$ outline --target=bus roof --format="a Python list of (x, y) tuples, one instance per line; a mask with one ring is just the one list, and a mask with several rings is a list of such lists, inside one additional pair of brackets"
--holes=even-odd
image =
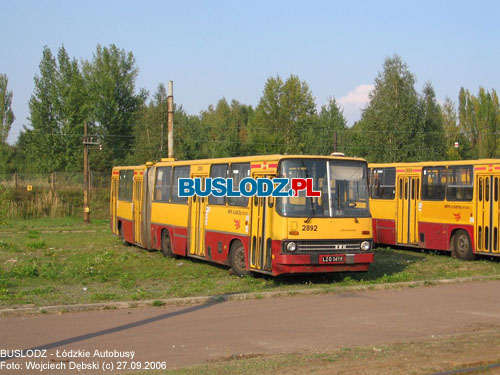
[(159, 166), (174, 164), (186, 165), (207, 164), (220, 163), (224, 161), (234, 163), (241, 162), (264, 161), (268, 162), (271, 161), (276, 161), (284, 159), (294, 158), (311, 159), (316, 159), (320, 158), (324, 159), (341, 160), (352, 160), (361, 161), (365, 162), (366, 160), (361, 158), (341, 156), (315, 155), (289, 155), (276, 154), (272, 155), (261, 155), (253, 156), (231, 157), (218, 158), (202, 159), (191, 160), (161, 161), (154, 163)]
[(436, 161), (414, 162), (408, 162), (386, 163), (369, 163), (369, 167), (398, 167), (409, 166), (419, 167), (432, 166), (449, 165), (453, 166), (466, 165), (487, 165), (500, 164), (500, 159), (476, 159), (476, 160), (442, 161)]

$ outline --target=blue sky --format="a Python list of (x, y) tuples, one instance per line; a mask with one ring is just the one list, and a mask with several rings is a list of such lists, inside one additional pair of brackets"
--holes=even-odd
[(224, 97), (229, 100), (235, 99), (245, 104), (257, 105), (267, 78), (278, 74), (284, 77), (295, 74), (308, 83), (319, 106), (326, 103), (329, 97), (335, 97), (342, 105), (349, 124), (358, 119), (376, 75), (381, 70), (384, 58), (398, 53), (417, 77), (417, 90), (427, 81), (431, 81), (441, 102), (448, 96), (456, 102), (461, 85), (475, 94), (480, 86), (490, 89), (500, 89), (500, 50), (499, 1), (358, 1), (354, 2), (273, 0), (261, 1), (127, 1), (105, 0), (96, 1), (0, 0), (2, 42), (0, 46), (0, 73), (8, 74), (10, 90), (14, 92), (13, 107), (16, 118), (8, 141), (14, 142), (23, 124), (29, 124), (28, 102), (33, 90), (33, 76), (38, 74), (43, 45), (49, 46), (55, 54), (63, 43), (70, 56), (90, 60), (97, 44), (108, 45), (112, 43), (134, 53), (140, 71), (136, 85), (153, 94), (159, 82), (174, 81), (174, 100), (194, 115)]

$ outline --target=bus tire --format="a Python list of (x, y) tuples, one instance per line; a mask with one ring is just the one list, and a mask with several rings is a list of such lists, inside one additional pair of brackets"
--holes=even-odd
[(170, 237), (167, 229), (166, 229), (162, 231), (161, 242), (161, 250), (164, 256), (167, 257), (172, 257), (173, 255)]
[(245, 252), (243, 245), (240, 241), (235, 241), (232, 245), (230, 251), (229, 259), (231, 268), (234, 274), (238, 276), (238, 277), (242, 277), (248, 274), (246, 267)]
[(453, 236), (452, 241), (453, 241), (452, 254), (453, 257), (464, 260), (474, 260), (475, 256), (472, 251), (472, 247), (469, 235), (465, 230), (457, 230)]
[(125, 246), (130, 246), (130, 245), (125, 239), (123, 231), (123, 227), (120, 222), (119, 229), (119, 237), (122, 242)]

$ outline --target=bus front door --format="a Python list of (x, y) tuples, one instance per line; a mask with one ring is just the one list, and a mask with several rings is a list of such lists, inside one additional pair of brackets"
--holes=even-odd
[(137, 244), (142, 245), (142, 214), (143, 192), (143, 176), (139, 174), (140, 172), (134, 172), (138, 174), (134, 176), (133, 193), (133, 210), (134, 232), (134, 242)]
[(271, 218), (269, 204), (269, 199), (274, 202), (273, 198), (252, 196), (251, 201), (251, 226), (249, 248), (249, 261), (250, 269), (265, 271), (271, 271), (271, 237), (270, 239)]
[(477, 203), (476, 208), (476, 251), (484, 253), (491, 253), (496, 254), (500, 253), (500, 235), (499, 231), (500, 217), (500, 177), (497, 175), (477, 175), (476, 178), (477, 193), (476, 198)]
[(406, 176), (402, 175), (398, 177), (398, 190), (397, 194), (398, 202), (397, 225), (397, 243), (407, 245), (418, 245), (418, 207), (420, 183), (420, 178), (415, 176)]
[[(205, 237), (206, 213), (208, 197), (200, 197), (195, 195), (189, 199), (189, 212), (188, 227), (189, 255), (200, 257), (205, 257)], [(205, 186), (205, 177), (194, 176), (195, 177), (200, 177), (202, 186)]]
[(118, 183), (118, 178), (112, 178), (111, 187), (111, 198), (110, 196), (111, 201), (110, 220), (112, 233), (118, 234), (117, 221), (117, 205)]

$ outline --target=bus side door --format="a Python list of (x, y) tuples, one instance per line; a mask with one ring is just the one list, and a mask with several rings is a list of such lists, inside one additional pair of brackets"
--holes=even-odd
[[(249, 261), (250, 269), (267, 271), (271, 271), (271, 240), (270, 236), (271, 232), (271, 210), (269, 207), (269, 201), (270, 197), (261, 197), (253, 196), (251, 199), (251, 225), (249, 247)], [(264, 177), (273, 177), (271, 176), (254, 176), (255, 178)]]
[(476, 176), (476, 184), (477, 188), (476, 199), (476, 244), (476, 251), (488, 253), (500, 253), (500, 236), (499, 232), (500, 216), (500, 176), (496, 175), (487, 175), (481, 174)]
[[(189, 199), (188, 202), (189, 207), (188, 230), (188, 243), (189, 255), (200, 257), (205, 257), (205, 234), (208, 197), (200, 197), (195, 195)], [(201, 187), (205, 188), (205, 175), (201, 176), (192, 176), (195, 178), (201, 178)]]
[(115, 178), (113, 174), (112, 177), (111, 182), (110, 205), (110, 224), (112, 233), (117, 234), (118, 234), (117, 223), (117, 205), (118, 183), (118, 178)]
[(420, 191), (420, 178), (417, 176), (403, 175), (399, 175), (397, 183), (398, 188), (397, 195), (398, 204), (397, 223), (397, 243), (404, 244), (418, 244), (418, 206)]
[(139, 171), (134, 172), (133, 197), (133, 204), (134, 238), (134, 242), (137, 244), (142, 245), (142, 223), (143, 189), (143, 172)]

